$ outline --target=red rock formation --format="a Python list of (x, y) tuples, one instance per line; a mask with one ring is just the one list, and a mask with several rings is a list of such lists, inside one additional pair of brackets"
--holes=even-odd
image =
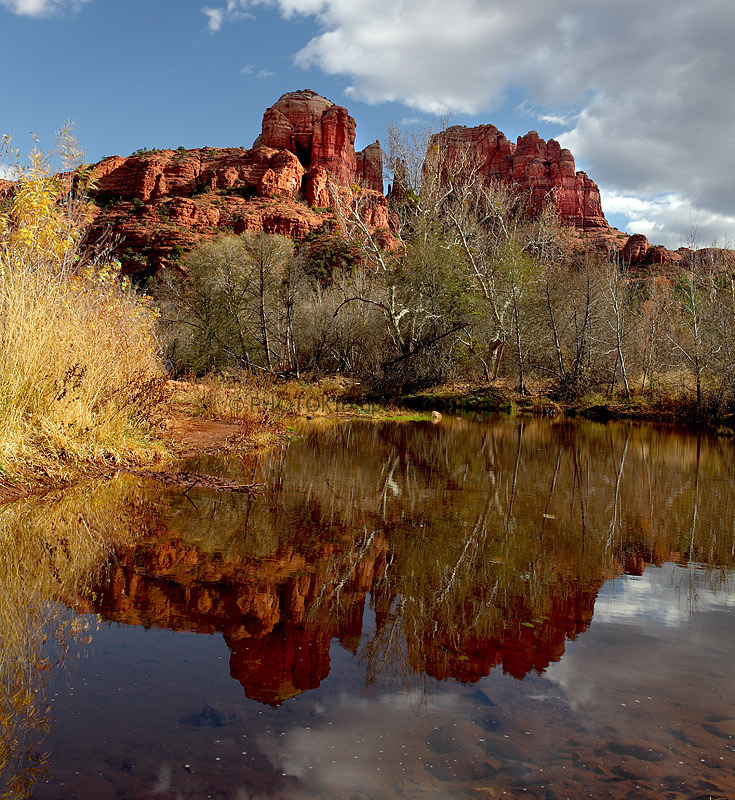
[(310, 208), (330, 208), (333, 201), (329, 180), (346, 189), (360, 183), (366, 223), (373, 228), (388, 228), (387, 204), (382, 193), (382, 155), (377, 141), (355, 156), (355, 121), (344, 108), (309, 90), (285, 94), (264, 114), (261, 134), (250, 151), (240, 148), (150, 151), (125, 158), (118, 156), (105, 159), (93, 168), (97, 184), (92, 196), (100, 208), (91, 226), (89, 239), (96, 239), (107, 229), (113, 230), (119, 243), (118, 253), (128, 274), (151, 274), (204, 239), (213, 238), (220, 229), (275, 233), (301, 240), (330, 220), (314, 212)]
[(354, 148), (355, 136), (355, 121), (344, 107), (334, 104), (310, 89), (285, 94), (264, 114), (261, 134), (254, 143), (254, 147), (268, 147), (287, 150), (294, 153), (307, 171), (313, 171), (323, 167), (341, 186), (349, 186), (355, 182), (367, 189), (382, 192), (382, 153), (377, 141), (356, 155)]
[[(623, 266), (638, 267), (655, 267), (673, 268), (688, 263), (692, 251), (682, 248), (675, 252), (660, 245), (651, 246), (645, 236), (641, 234), (634, 234), (628, 238), (623, 247), (619, 250), (618, 255), (620, 262)], [(721, 261), (725, 258), (725, 266), (728, 258), (723, 255), (734, 251), (716, 250), (717, 255), (715, 260)], [(701, 250), (699, 254), (703, 254), (707, 251)]]
[(668, 249), (660, 245), (655, 245), (649, 247), (646, 253), (646, 261), (648, 265), (675, 266), (681, 263), (682, 257), (680, 253)]
[(205, 148), (201, 150), (161, 151), (124, 158), (116, 156), (104, 160), (94, 167), (93, 175), (98, 183), (92, 198), (101, 203), (113, 201), (137, 199), (146, 203), (160, 198), (181, 196), (188, 197), (207, 190), (236, 190), (245, 195), (255, 193), (262, 197), (298, 196), (304, 171), (295, 156), (287, 151), (264, 148), (249, 150), (238, 148), (217, 149)]
[(357, 200), (357, 208), (361, 218), (368, 227), (376, 229), (387, 230), (390, 226), (389, 212), (387, 198), (381, 193), (364, 189), (360, 191)]
[(528, 193), (531, 207), (537, 210), (552, 199), (557, 203), (562, 220), (579, 228), (607, 228), (608, 224), (602, 211), (599, 188), (585, 173), (576, 171), (574, 159), (570, 151), (562, 148), (556, 140), (544, 141), (534, 130), (520, 138), (514, 146), (493, 124), (474, 127), (454, 126), (433, 136), (431, 142), (439, 148), (444, 160), (455, 166), (469, 161), (487, 181), (495, 179), (516, 184), (521, 190)]
[(627, 241), (620, 252), (620, 258), (623, 264), (634, 266), (644, 263), (649, 246), (647, 238), (641, 234), (633, 234)]
[(93, 168), (97, 185), (91, 196), (99, 208), (89, 230), (89, 240), (95, 240), (109, 227), (119, 242), (117, 252), (129, 274), (151, 274), (171, 260), (174, 254), (195, 248), (202, 239), (213, 238), (223, 227), (241, 233), (245, 231), (277, 233), (301, 240), (326, 221), (308, 209), (300, 198), (305, 169), (291, 151), (261, 147), (253, 151), (240, 148), (155, 151), (125, 158), (118, 156), (105, 159)]
[(383, 193), (383, 175), (382, 152), (379, 141), (377, 141), (356, 153), (356, 181), (364, 188)]

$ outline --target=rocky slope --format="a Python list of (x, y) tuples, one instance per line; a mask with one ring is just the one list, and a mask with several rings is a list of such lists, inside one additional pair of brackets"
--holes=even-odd
[[(114, 156), (94, 165), (96, 188), (91, 195), (95, 204), (89, 235), (91, 242), (111, 234), (116, 252), (128, 274), (146, 277), (175, 262), (182, 254), (222, 231), (279, 233), (300, 241), (316, 230), (334, 228), (332, 184), (344, 188), (360, 186), (364, 219), (371, 229), (389, 231), (388, 201), (383, 193), (383, 163), (379, 141), (358, 152), (354, 149), (356, 124), (346, 109), (308, 89), (284, 94), (263, 116), (261, 132), (251, 148), (215, 148), (142, 151), (128, 157)], [(583, 172), (577, 171), (573, 155), (554, 140), (545, 141), (533, 130), (513, 143), (492, 124), (473, 127), (453, 126), (432, 138), (449, 161), (469, 158), (487, 182), (494, 179), (514, 183), (527, 194), (531, 207), (537, 210), (553, 200), (566, 224), (569, 247), (585, 247), (616, 253), (621, 262), (636, 267), (673, 267), (687, 261), (687, 250), (671, 251), (659, 246), (651, 246), (643, 235), (629, 236), (609, 226), (602, 209), (598, 185)], [(13, 185), (0, 180), (0, 199)], [(728, 251), (727, 263), (735, 262), (735, 251)]]

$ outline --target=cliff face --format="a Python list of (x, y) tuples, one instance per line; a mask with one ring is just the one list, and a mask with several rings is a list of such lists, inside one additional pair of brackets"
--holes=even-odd
[(323, 210), (331, 208), (335, 198), (329, 188), (330, 180), (343, 189), (358, 184), (362, 187), (367, 224), (376, 230), (389, 228), (387, 201), (382, 192), (382, 153), (377, 142), (357, 154), (354, 149), (355, 122), (345, 109), (311, 91), (287, 93), (263, 115), (262, 132), (251, 149), (238, 148), (149, 151), (126, 157), (115, 156), (104, 160), (94, 167), (96, 187), (91, 196), (97, 206), (88, 237), (94, 241), (111, 229), (117, 241), (117, 254), (128, 274), (149, 275), (223, 230), (278, 233), (300, 241), (332, 220)]
[(531, 207), (536, 211), (552, 200), (556, 202), (563, 222), (581, 229), (609, 227), (602, 210), (599, 187), (583, 172), (577, 172), (573, 154), (554, 140), (544, 141), (535, 130), (519, 138), (514, 145), (493, 124), (475, 127), (454, 126), (432, 137), (432, 141), (443, 153), (447, 161), (457, 163), (468, 157), (487, 181), (496, 180), (516, 184), (523, 192), (527, 192)]

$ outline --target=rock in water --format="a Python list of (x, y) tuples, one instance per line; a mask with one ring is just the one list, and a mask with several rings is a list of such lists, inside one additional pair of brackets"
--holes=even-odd
[(222, 727), (230, 725), (236, 722), (237, 718), (235, 714), (222, 709), (217, 709), (208, 705), (203, 708), (201, 712), (185, 716), (181, 720), (182, 723), (196, 727)]

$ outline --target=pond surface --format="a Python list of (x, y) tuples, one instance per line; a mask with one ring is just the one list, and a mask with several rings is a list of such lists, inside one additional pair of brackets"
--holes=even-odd
[(126, 476), (94, 491), (80, 490), (8, 507), (0, 515), (6, 545), (20, 531), (35, 543), (0, 558), (3, 683), (0, 687), (0, 794), (44, 800), (112, 798), (350, 798), (735, 798), (735, 449), (732, 442), (650, 426), (493, 419), (445, 419), (440, 423), (312, 423), (284, 448), (250, 460), (205, 459), (186, 467), (264, 486), (257, 497), (192, 488), (187, 494)]

